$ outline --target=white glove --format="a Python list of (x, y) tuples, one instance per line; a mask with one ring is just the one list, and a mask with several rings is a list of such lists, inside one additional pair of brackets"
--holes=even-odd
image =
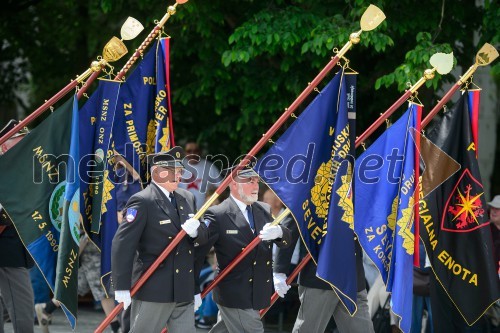
[(287, 285), (286, 281), (287, 277), (285, 274), (281, 273), (273, 273), (273, 277), (274, 287), (279, 296), (283, 298), (287, 292), (291, 287), (290, 285)]
[(119, 303), (124, 303), (124, 310), (125, 310), (129, 307), (131, 303), (131, 299), (130, 292), (129, 290), (116, 290), (115, 293), (115, 300)]
[(198, 310), (202, 303), (201, 295), (200, 294), (196, 294), (194, 297), (194, 311), (196, 312)]
[(283, 237), (283, 232), (280, 226), (276, 225), (277, 226), (271, 226), (271, 224), (267, 223), (260, 232), (259, 236), (262, 240), (267, 241), (272, 240)]
[(190, 218), (181, 226), (184, 231), (192, 238), (196, 238), (198, 235), (198, 230), (197, 230), (200, 225), (200, 224), (199, 220), (192, 218), (191, 214), (190, 213)]

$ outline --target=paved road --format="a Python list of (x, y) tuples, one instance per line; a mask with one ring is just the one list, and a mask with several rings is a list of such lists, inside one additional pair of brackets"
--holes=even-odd
[[(77, 327), (74, 332), (77, 333), (91, 333), (101, 322), (104, 318), (103, 312), (94, 310), (91, 306), (86, 307), (79, 307)], [(72, 331), (66, 318), (61, 310), (56, 310), (50, 326), (50, 333), (67, 333)], [(14, 333), (13, 328), (11, 323), (5, 323), (5, 333)], [(274, 333), (279, 332), (271, 328), (267, 329), (266, 327), (266, 333)], [(197, 329), (197, 333), (207, 333), (209, 330)], [(35, 333), (43, 333), (36, 325), (35, 329)], [(104, 332), (109, 333), (113, 332), (109, 328)]]

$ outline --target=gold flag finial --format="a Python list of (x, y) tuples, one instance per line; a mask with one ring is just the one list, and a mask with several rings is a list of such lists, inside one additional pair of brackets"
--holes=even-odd
[(436, 53), (432, 55), (429, 61), (433, 68), (425, 70), (422, 77), (411, 87), (409, 89), (413, 94), (428, 80), (432, 80), (435, 76), (436, 70), (439, 74), (443, 75), (447, 74), (452, 70), (453, 66), (453, 51), (448, 54), (442, 53)]
[(460, 79), (459, 82), (461, 84), (465, 83), (473, 74), (479, 66), (484, 66), (488, 65), (494, 61), (499, 55), (498, 51), (489, 43), (485, 43), (477, 53), (475, 58), (475, 62)]
[[(115, 62), (125, 55), (128, 51), (123, 41), (116, 37), (112, 37), (103, 48), (102, 57), (97, 57), (98, 61), (92, 61), (90, 68), (76, 78), (77, 81), (81, 83), (87, 79), (92, 73), (100, 71), (102, 67), (109, 66), (109, 62)], [(121, 36), (123, 40), (130, 40), (136, 37), (144, 28), (141, 23), (132, 17), (128, 17), (121, 28)]]
[(481, 48), (476, 55), (476, 64), (479, 66), (484, 66), (488, 65), (494, 61), (499, 55), (498, 51), (490, 44), (489, 43), (485, 43)]
[(443, 75), (447, 74), (452, 70), (453, 66), (453, 52), (449, 53), (449, 54), (437, 52), (429, 59), (430, 64), (434, 67), (439, 74)]
[(139, 21), (132, 17), (128, 17), (127, 19), (122, 26), (121, 29), (120, 33), (123, 40), (130, 40), (135, 38), (144, 28), (144, 27)]
[(376, 6), (371, 4), (365, 11), (362, 16), (361, 19), (360, 24), (362, 32), (363, 31), (370, 31), (376, 28), (380, 23), (384, 21), (386, 17), (382, 10), (377, 7)]
[(336, 55), (341, 59), (347, 51), (355, 44), (358, 44), (360, 40), (360, 36), (363, 31), (370, 31), (376, 28), (382, 22), (385, 20), (385, 14), (377, 7), (371, 4), (365, 11), (361, 17), (360, 24), (361, 30), (350, 34), (349, 40)]
[(142, 24), (137, 20), (129, 16), (124, 23), (121, 28), (121, 33), (122, 41), (116, 37), (113, 37), (104, 47), (102, 57), (107, 62), (114, 62), (118, 60), (125, 55), (128, 51), (125, 45), (122, 40), (126, 40), (130, 40), (136, 37), (144, 28)]

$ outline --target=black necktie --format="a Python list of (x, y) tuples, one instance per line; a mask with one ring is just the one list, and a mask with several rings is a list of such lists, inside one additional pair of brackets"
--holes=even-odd
[(170, 192), (169, 195), (170, 201), (176, 210), (177, 210), (176, 200), (173, 192)]
[(246, 209), (248, 214), (248, 218), (249, 224), (253, 232), (254, 231), (255, 233), (255, 228), (254, 219), (251, 206), (249, 204)]

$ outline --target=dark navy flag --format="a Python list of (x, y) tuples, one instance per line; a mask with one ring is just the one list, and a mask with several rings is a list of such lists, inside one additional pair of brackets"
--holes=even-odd
[[(462, 94), (453, 108), (444, 114), (440, 120), (433, 123), (427, 131), (427, 138), (457, 162), (459, 166), (458, 171), (448, 178), (444, 179), (438, 188), (428, 194), (419, 202), (420, 208), (421, 236), (435, 275), (441, 286), (467, 323), (472, 325), (481, 318), (490, 306), (500, 298), (500, 285), (494, 257), (494, 246), (492, 239), (485, 196), (478, 163), (474, 133), (477, 133), (478, 113), (475, 109), (479, 106), (479, 92), (474, 91)], [(431, 176), (443, 169), (450, 169), (449, 164), (439, 161), (439, 170), (430, 170)]]
[(78, 164), (80, 160), (79, 145), (79, 130), (78, 107), (78, 101), (75, 95), (73, 103), (70, 146), (66, 172), (66, 180), (62, 211), (62, 219), (59, 248), (57, 262), (55, 290), (54, 296), (69, 313), (69, 317), (70, 323), (73, 330), (75, 329), (78, 304), (78, 279), (79, 257), (80, 225), (80, 200), (78, 172)]
[(156, 42), (138, 65), (122, 85), (120, 91), (113, 130), (113, 138), (115, 150), (139, 173), (143, 182), (147, 182), (148, 175), (146, 155), (155, 151), (156, 128), (155, 125), (155, 106), (157, 87), (156, 69), (158, 42)]
[(109, 190), (109, 200), (105, 211), (102, 216), (102, 228), (99, 241), (101, 252), (101, 282), (108, 292), (112, 286), (111, 275), (111, 248), (112, 240), (118, 227), (118, 218), (117, 213), (129, 197), (142, 189), (142, 183), (148, 180), (148, 173), (146, 161), (146, 155), (151, 153), (169, 150), (173, 141), (172, 122), (170, 102), (169, 69), (169, 39), (160, 39), (151, 49), (138, 66), (121, 86), (113, 130), (113, 142), (107, 156), (119, 153), (108, 161), (108, 182), (114, 184)]
[(421, 106), (410, 103), (410, 107), (400, 119), (383, 133), (355, 162), (355, 218), (354, 229), (364, 250), (380, 271), (387, 290), (392, 293), (391, 300), (392, 310), (400, 319), (399, 326), (403, 332), (409, 332), (411, 327), (412, 300), (413, 288), (413, 272), (415, 200), (414, 195), (417, 187), (416, 174), (418, 157), (416, 143), (416, 135), (419, 131), (421, 110)]
[(121, 82), (101, 79), (97, 89), (79, 112), (80, 152), (82, 158), (79, 166), (81, 211), (83, 224), (87, 233), (99, 234), (101, 224), (101, 216), (110, 208), (106, 206), (110, 198), (109, 191), (115, 185), (108, 181), (108, 159), (113, 156), (110, 146), (114, 119)]
[[(330, 197), (330, 206), (327, 221), (327, 230), (317, 263), (317, 276), (333, 285), (336, 289), (337, 294), (344, 304), (351, 315), (355, 313), (357, 309), (356, 303), (357, 289), (356, 268), (355, 243), (353, 230), (354, 218), (352, 180), (352, 174), (354, 163), (354, 146), (355, 102), (356, 75), (347, 74), (342, 77), (337, 118), (335, 126), (334, 135), (340, 133), (349, 133), (349, 140), (345, 140), (343, 145), (338, 147), (332, 158), (332, 174), (336, 173)], [(340, 140), (336, 140), (333, 144), (335, 148)]]
[[(321, 92), (259, 161), (255, 168), (261, 177), (272, 189), (289, 209), (297, 222), (303, 240), (307, 248), (323, 277), (329, 282), (348, 308), (354, 310), (356, 293), (352, 293), (352, 285), (348, 286), (342, 285), (343, 278), (334, 279), (335, 274), (344, 274), (347, 280), (354, 281), (354, 290), (356, 290), (355, 262), (345, 261), (353, 265), (344, 267), (338, 272), (333, 271), (339, 255), (350, 257), (350, 247), (354, 248), (354, 236), (351, 229), (348, 237), (345, 241), (347, 245), (340, 252), (335, 250), (335, 246), (344, 246), (324, 237), (334, 232), (329, 229), (329, 219), (333, 219), (330, 225), (346, 230), (352, 222), (344, 210), (348, 210), (350, 197), (343, 194), (339, 197), (332, 199), (332, 186), (336, 179), (337, 171), (343, 160), (347, 159), (351, 151), (351, 143), (346, 106), (347, 102), (346, 94), (351, 91), (346, 88), (346, 77), (341, 70), (325, 87)], [(350, 183), (347, 171), (343, 171), (345, 178), (339, 179), (340, 183), (336, 190), (342, 193), (342, 189)], [(337, 205), (329, 218), (329, 212), (332, 202)], [(351, 255), (354, 259), (354, 249)]]

